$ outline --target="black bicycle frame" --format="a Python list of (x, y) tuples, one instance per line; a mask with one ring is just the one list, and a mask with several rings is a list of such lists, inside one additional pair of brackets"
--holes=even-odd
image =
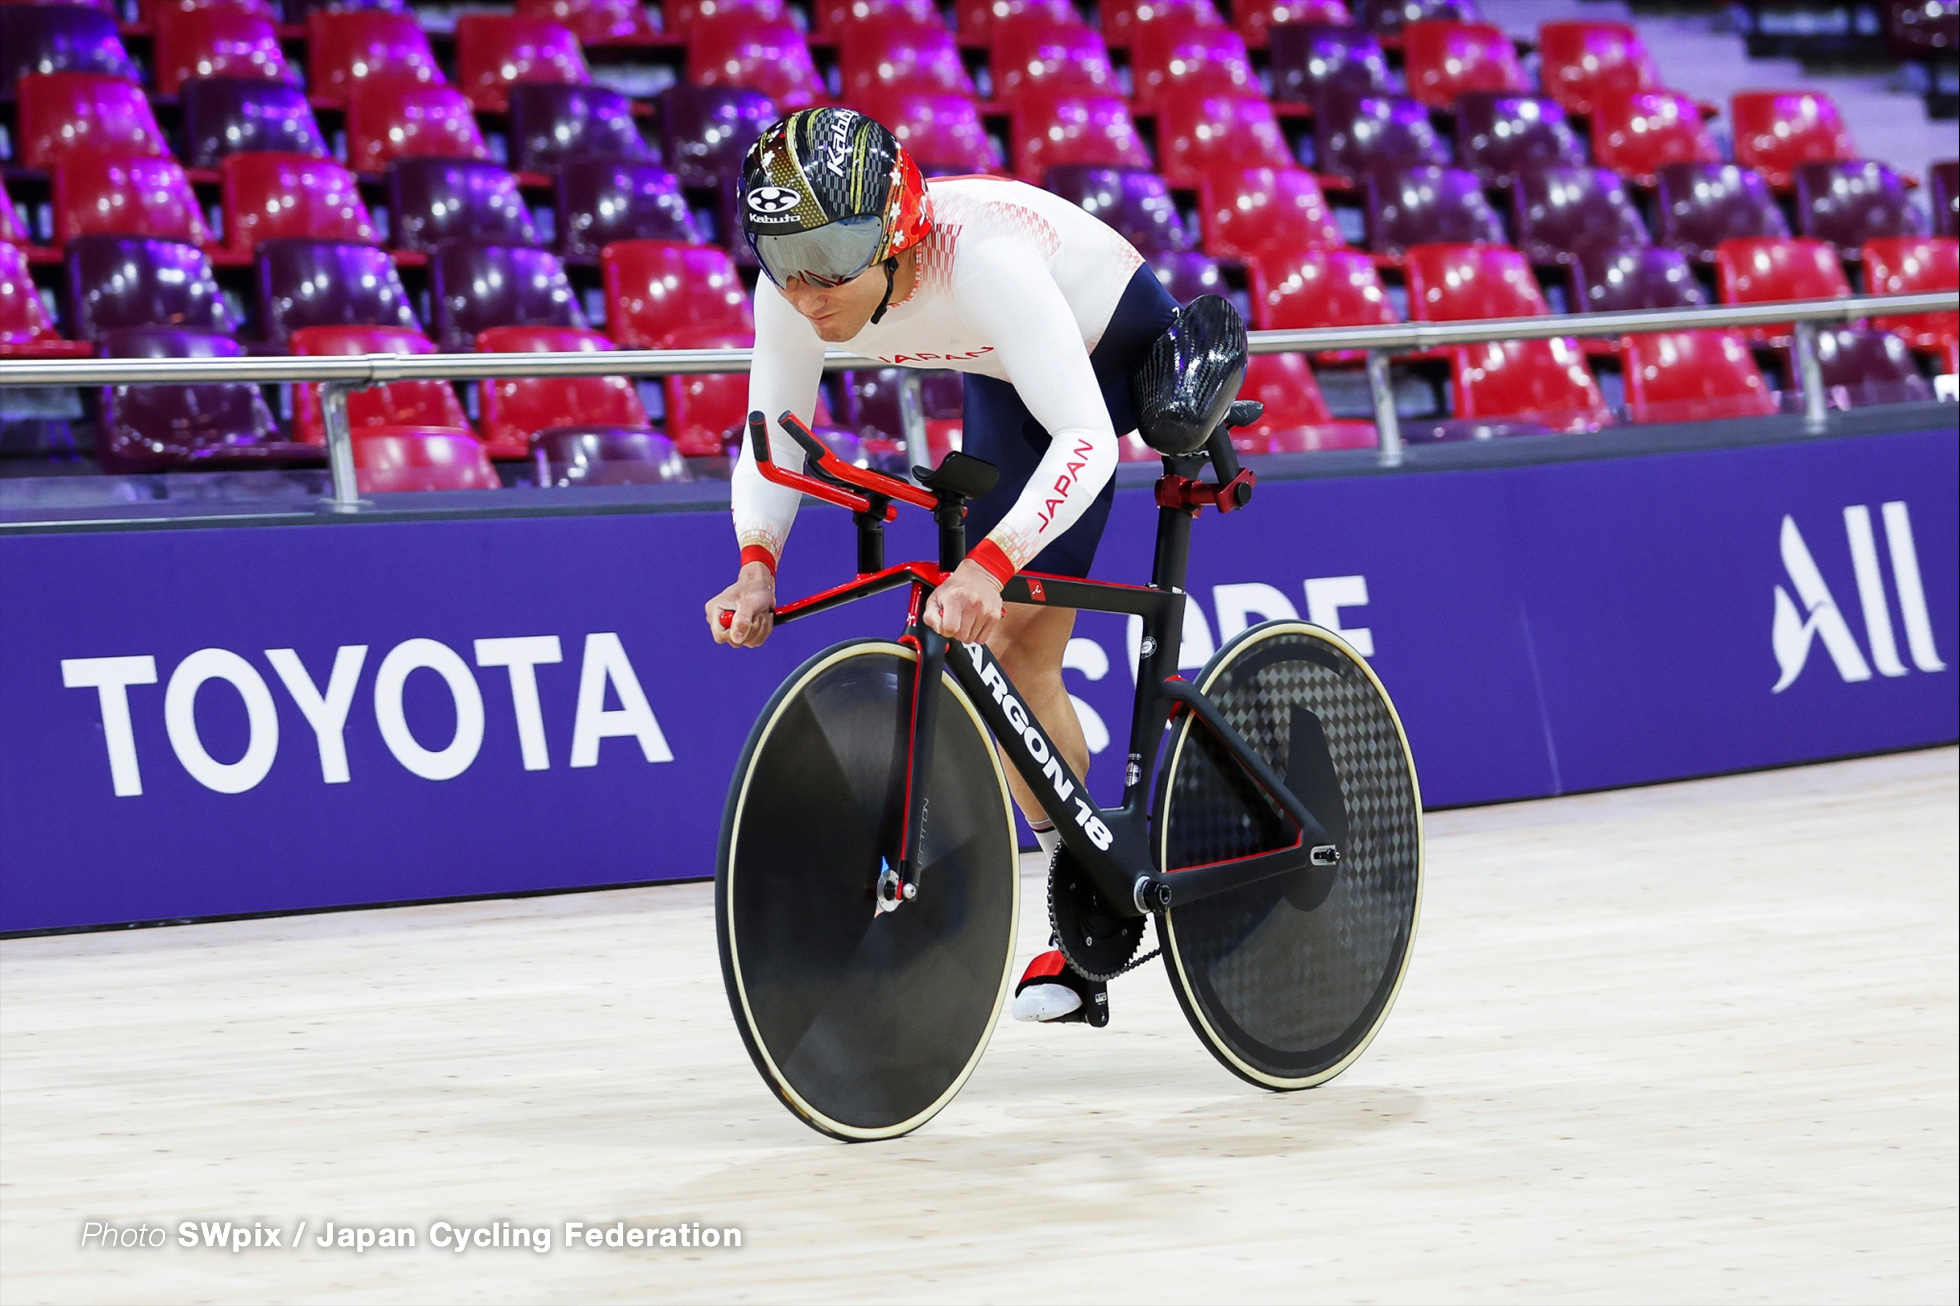
[[(1028, 573), (1017, 574), (1003, 590), (1007, 602), (1136, 615), (1144, 622), (1122, 802), (1114, 808), (1099, 807), (1056, 749), (992, 654), (982, 645), (954, 645), (920, 620), (926, 599), (966, 554), (957, 502), (938, 507), (940, 565), (914, 562), (862, 572), (854, 581), (777, 609), (779, 623), (907, 584), (913, 591), (903, 643), (917, 650), (906, 780), (906, 820), (896, 863), (880, 881), (879, 910), (893, 910), (918, 890), (917, 848), (926, 821), (933, 734), (941, 669), (951, 672), (995, 735), (1004, 756), (1042, 801), (1067, 849), (1116, 910), (1133, 916), (1156, 912), (1310, 866), (1335, 866), (1341, 852), (1317, 819), (1200, 691), (1178, 676), (1190, 534), (1201, 505), (1244, 504), (1252, 479), (1239, 471), (1223, 429), (1207, 446), (1217, 482), (1198, 481), (1205, 458), (1168, 459), (1156, 495), (1160, 506), (1151, 583), (1144, 587)], [(1150, 802), (1163, 732), (1179, 711), (1192, 713), (1299, 832), (1294, 843), (1281, 849), (1168, 871), (1156, 866), (1150, 839)], [(882, 559), (883, 505), (856, 515), (861, 563)]]

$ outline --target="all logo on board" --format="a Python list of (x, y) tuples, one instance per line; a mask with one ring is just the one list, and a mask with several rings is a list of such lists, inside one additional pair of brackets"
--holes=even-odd
[[(1770, 643), (1780, 672), (1771, 693), (1786, 691), (1805, 670), (1814, 647), (1821, 645), (1842, 681), (1851, 683), (1910, 674), (1900, 651), (1869, 505), (1857, 504), (1843, 509), (1843, 522), (1856, 586), (1859, 611), (1871, 657), (1867, 658), (1844, 611), (1829, 588), (1794, 517), (1784, 515), (1778, 544), (1789, 586), (1775, 585)], [(1880, 509), (1898, 612), (1912, 666), (1924, 674), (1946, 670), (1936, 647), (1906, 502), (1888, 501)]]

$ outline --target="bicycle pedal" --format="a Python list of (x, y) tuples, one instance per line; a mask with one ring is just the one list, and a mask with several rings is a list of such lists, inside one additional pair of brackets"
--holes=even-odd
[(1110, 1016), (1109, 1011), (1108, 995), (1106, 991), (1099, 991), (1093, 994), (1081, 1010), (1082, 1019), (1093, 1028), (1102, 1028), (1108, 1025)]

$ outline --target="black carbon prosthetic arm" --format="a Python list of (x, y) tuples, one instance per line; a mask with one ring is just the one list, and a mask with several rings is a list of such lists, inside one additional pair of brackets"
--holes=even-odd
[(1247, 372), (1248, 341), (1245, 325), (1231, 302), (1217, 295), (1203, 295), (1177, 310), (1172, 324), (1150, 349), (1132, 380), (1141, 436), (1152, 448), (1170, 457), (1196, 453), (1226, 416)]

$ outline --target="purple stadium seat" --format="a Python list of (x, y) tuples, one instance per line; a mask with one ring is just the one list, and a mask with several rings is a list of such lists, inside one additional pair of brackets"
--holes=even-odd
[(1370, 249), (1377, 255), (1396, 257), (1416, 244), (1481, 244), (1502, 245), (1506, 243), (1502, 222), (1486, 198), (1480, 180), (1467, 170), (1438, 167), (1419, 167), (1404, 169), (1375, 169), (1367, 175), (1365, 205)]
[(1299, 164), (1280, 128), (1270, 102), (1257, 95), (1211, 94), (1187, 97), (1173, 96), (1159, 110), (1157, 128), (1162, 173), (1173, 186), (1196, 187), (1209, 172), (1250, 168), (1287, 168)]
[(1430, 244), (1409, 249), (1405, 260), (1410, 318), (1416, 321), (1453, 321), (1541, 316), (1550, 311), (1529, 264), (1517, 250), (1492, 245)]
[(364, 244), (306, 239), (282, 239), (263, 242), (256, 253), (258, 326), (263, 339), (284, 347), (294, 329), (311, 326), (389, 326), (420, 330), (404, 287), (387, 252)]
[(1508, 93), (1472, 92), (1461, 95), (1455, 103), (1457, 152), (1460, 165), (1476, 172), (1488, 186), (1504, 188), (1526, 173), (1557, 167), (1583, 166), (1587, 162), (1585, 148), (1566, 121), (1565, 111), (1552, 100)]
[(1356, 0), (1354, 11), (1357, 22), (1375, 32), (1397, 36), (1410, 24), (1423, 21), (1448, 21), (1472, 23), (1481, 21), (1482, 15), (1475, 0)]
[[(989, 66), (993, 76), (993, 98), (1010, 101), (1024, 92), (1037, 91), (1061, 94), (1122, 95), (1103, 37), (1097, 30), (1078, 24), (1061, 25), (1024, 21), (994, 25)], [(1144, 108), (1142, 70), (1137, 79), (1138, 109)]]
[(168, 157), (171, 153), (143, 89), (134, 82), (102, 73), (63, 72), (22, 76), (18, 83), (14, 161), (21, 167), (47, 170), (71, 154), (86, 150), (128, 155)]
[(632, 114), (631, 102), (620, 93), (597, 86), (522, 82), (509, 88), (511, 167), (522, 173), (549, 173), (566, 160), (585, 157), (656, 161), (658, 154), (644, 139)]
[(438, 248), (430, 257), (433, 337), (444, 352), (470, 352), (475, 346), (477, 334), (491, 327), (514, 326), (586, 328), (586, 322), (558, 257), (546, 251), (518, 246), (453, 243)]
[(627, 427), (554, 427), (537, 432), (532, 438), (533, 455), (539, 470), (539, 484), (558, 487), (673, 483), (691, 481), (693, 476), (672, 441), (662, 434)]
[(325, 157), (329, 153), (304, 92), (296, 87), (261, 81), (199, 78), (184, 82), (179, 95), (188, 167), (202, 169), (218, 169), (224, 157), (235, 152), (271, 151)]
[(109, 330), (135, 326), (163, 326), (210, 330), (229, 335), (238, 329), (224, 302), (207, 256), (195, 245), (137, 237), (97, 235), (76, 237), (65, 246), (65, 267), (72, 331), (77, 339), (92, 340)]
[(140, 82), (142, 76), (121, 43), (114, 17), (105, 11), (73, 5), (0, 5), (0, 98), (14, 95), (18, 77), (39, 73), (68, 72), (96, 72)]
[(1927, 235), (1924, 216), (1907, 192), (1904, 182), (1890, 167), (1876, 161), (1823, 161), (1798, 164), (1793, 170), (1798, 228), (1802, 235), (1831, 242), (1850, 258), (1869, 239)]
[(467, 430), (435, 427), (361, 427), (354, 432), (353, 449), (358, 488), (362, 494), (451, 490), (493, 490), (501, 487), (501, 480), (487, 458), (483, 445)]
[(1226, 294), (1226, 287), (1216, 261), (1197, 251), (1168, 251), (1146, 257), (1146, 262), (1168, 293), (1181, 304), (1190, 302), (1203, 294)]
[(1402, 86), (1389, 69), (1382, 46), (1373, 34), (1347, 26), (1291, 25), (1272, 28), (1269, 39), (1275, 99), (1316, 106), (1329, 96), (1352, 100), (1368, 95), (1399, 95)]
[(1468, 93), (1525, 94), (1530, 88), (1508, 35), (1496, 25), (1431, 19), (1406, 24), (1402, 34), (1409, 95), (1436, 109), (1447, 109), (1460, 97)]
[[(1888, 403), (1931, 401), (1935, 395), (1915, 364), (1910, 347), (1898, 336), (1883, 330), (1849, 327), (1820, 327), (1816, 336), (1816, 354), (1829, 403), (1841, 409)], [(1784, 351), (1785, 375), (1797, 376), (1793, 352)]]
[(1075, 164), (1051, 168), (1044, 179), (1044, 187), (1083, 208), (1120, 233), (1144, 255), (1192, 249), (1194, 243), (1162, 178), (1146, 170)]
[(1074, 163), (1150, 168), (1152, 160), (1123, 100), (1114, 96), (1054, 95), (1030, 92), (1013, 105), (1010, 134), (1016, 175), (1036, 185), (1049, 168)]
[(1661, 167), (1656, 174), (1656, 243), (1679, 250), (1697, 263), (1713, 264), (1716, 249), (1724, 240), (1749, 237), (1786, 237), (1791, 234), (1786, 220), (1763, 178), (1752, 170), (1728, 164), (1679, 163)]
[(1138, 30), (1132, 49), (1134, 105), (1139, 112), (1154, 111), (1172, 99), (1211, 94), (1260, 96), (1264, 94), (1250, 61), (1245, 38), (1229, 28), (1181, 26), (1167, 22), (1148, 24)]
[[(105, 391), (96, 451), (103, 470), (121, 475), (177, 470), (221, 470), (325, 465), (323, 450), (283, 439), (258, 386), (239, 383), (211, 383), (183, 386), (147, 385), (110, 387)], [(104, 358), (227, 358), (240, 356), (243, 347), (227, 334), (158, 327), (131, 327), (103, 333), (97, 351)]]
[(219, 77), (262, 80), (297, 86), (299, 73), (286, 62), (273, 20), (228, 6), (189, 10), (165, 9), (156, 18), (153, 54), (153, 87), (159, 95), (174, 96), (184, 82), (196, 77)]
[(1928, 181), (1935, 234), (1945, 237), (1960, 237), (1960, 161), (1949, 160), (1936, 163), (1930, 170)]
[(560, 255), (569, 263), (596, 264), (605, 245), (621, 240), (648, 239), (700, 242), (701, 236), (675, 177), (655, 163), (585, 157), (569, 161), (559, 167), (556, 183), (556, 219)]
[(768, 18), (740, 11), (699, 18), (687, 28), (687, 81), (699, 85), (738, 87), (764, 93), (786, 111), (808, 107), (828, 99), (828, 91), (816, 68), (800, 27), (788, 18)]
[(513, 175), (494, 163), (450, 158), (404, 158), (391, 163), (388, 172), (393, 244), (399, 249), (429, 254), (442, 242), (456, 240), (498, 244), (537, 244), (539, 238)]
[(739, 176), (746, 152), (765, 127), (778, 116), (773, 103), (759, 93), (737, 89), (696, 87), (683, 84), (666, 89), (656, 97), (663, 157), (682, 186), (728, 189)]
[(1370, 95), (1352, 99), (1329, 97), (1321, 103), (1315, 117), (1316, 172), (1324, 176), (1357, 182), (1372, 169), (1449, 165), (1449, 147), (1437, 134), (1426, 108), (1413, 98)]
[(457, 84), (478, 109), (498, 112), (507, 109), (510, 86), (522, 83), (585, 84), (591, 80), (579, 43), (567, 28), (550, 21), (508, 13), (472, 12), (460, 16), (455, 23)]
[(1610, 312), (1705, 306), (1709, 302), (1686, 257), (1676, 250), (1645, 246), (1626, 248), (1595, 247), (1582, 250), (1569, 265), (1572, 307), (1575, 311)]
[(1341, 247), (1345, 242), (1313, 174), (1299, 167), (1215, 171), (1206, 175), (1200, 184), (1199, 212), (1203, 226), (1205, 251), (1215, 257), (1245, 259), (1271, 247), (1291, 250)]
[(661, 26), (659, 9), (648, 10), (639, 0), (518, 0), (517, 11), (520, 15), (552, 21), (569, 29), (584, 48), (644, 44), (660, 33)]
[(352, 171), (370, 176), (381, 173), (393, 160), (420, 158), (483, 159), (489, 155), (469, 101), (457, 89), (386, 78), (370, 78), (350, 88), (345, 118), (347, 164)]
[(1521, 174), (1512, 189), (1512, 211), (1518, 246), (1537, 266), (1565, 264), (1587, 250), (1642, 246), (1650, 242), (1646, 226), (1622, 179), (1610, 170), (1580, 166), (1551, 168)]
[(895, 17), (882, 17), (851, 24), (838, 36), (838, 66), (844, 100), (854, 103), (865, 94), (879, 90), (903, 90), (973, 97), (977, 92), (952, 35), (938, 22)]
[(969, 97), (947, 93), (883, 89), (863, 93), (852, 105), (885, 125), (906, 146), (925, 175), (958, 175), (999, 172), (1006, 166), (999, 150), (987, 134), (976, 102)]

